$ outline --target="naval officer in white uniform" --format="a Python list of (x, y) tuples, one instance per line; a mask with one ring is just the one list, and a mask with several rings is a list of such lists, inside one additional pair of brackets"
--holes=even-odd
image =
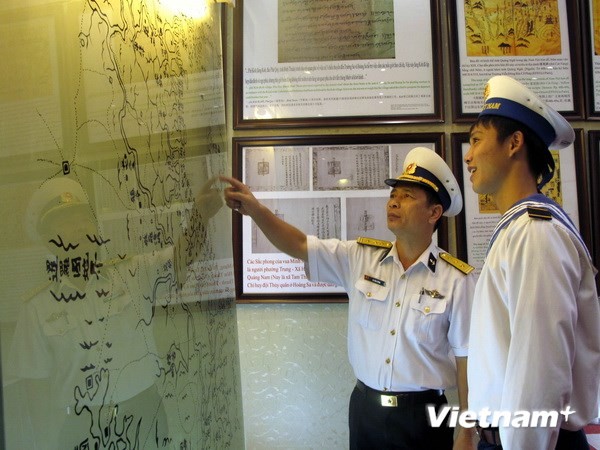
[[(389, 449), (424, 450), (453, 448), (453, 429), (446, 426), (436, 428), (429, 425), (426, 405), (445, 405), (444, 390), (458, 385), (461, 407), (466, 408), (466, 359), (468, 348), (468, 327), (475, 280), (472, 268), (440, 249), (431, 239), (441, 215), (454, 216), (462, 209), (462, 198), (458, 183), (443, 159), (430, 149), (419, 147), (409, 151), (404, 163), (404, 172), (396, 178), (384, 181), (392, 188), (386, 209), (388, 227), (396, 236), (395, 243), (366, 238), (350, 241), (309, 236), (278, 218), (255, 199), (247, 186), (232, 178), (221, 178), (232, 185), (225, 190), (226, 204), (240, 213), (249, 215), (278, 249), (305, 262), (305, 270), (309, 280), (333, 283), (344, 287), (349, 297), (348, 354), (358, 382), (351, 396), (349, 413), (350, 449)], [(454, 448), (471, 448), (470, 429), (459, 429)]]

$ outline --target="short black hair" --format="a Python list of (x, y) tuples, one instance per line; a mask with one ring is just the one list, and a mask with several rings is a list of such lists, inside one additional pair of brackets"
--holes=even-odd
[(478, 118), (476, 122), (472, 125), (471, 130), (476, 126), (480, 125), (487, 128), (492, 127), (496, 130), (498, 141), (503, 141), (515, 132), (520, 131), (523, 133), (526, 147), (527, 147), (527, 158), (529, 169), (536, 179), (539, 189), (551, 179), (554, 173), (555, 167), (555, 163), (551, 153), (548, 147), (536, 133), (531, 130), (527, 125), (509, 118), (501, 116), (489, 115), (483, 115)]
[[(433, 189), (426, 187), (424, 187), (424, 191), (425, 191), (428, 204), (430, 206), (438, 204), (442, 206), (442, 210), (444, 210), (441, 200), (438, 194), (433, 191)], [(439, 227), (440, 223), (443, 216), (440, 216), (440, 217), (436, 222), (434, 225), (434, 233)]]

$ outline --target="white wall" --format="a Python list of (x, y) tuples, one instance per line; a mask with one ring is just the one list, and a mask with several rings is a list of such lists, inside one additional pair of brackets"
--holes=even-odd
[(250, 450), (283, 449), (345, 449), (348, 444), (347, 411), (350, 394), (356, 381), (348, 362), (346, 347), (347, 304), (256, 304), (238, 305), (237, 310), (246, 448)]
[[(315, 304), (238, 304), (237, 310), (245, 437), (247, 450), (260, 450), (283, 449), (289, 450), (320, 449), (333, 449), (340, 450), (348, 448), (348, 429), (347, 422), (349, 397), (356, 381), (348, 361), (346, 340), (348, 304), (319, 303)], [(450, 404), (457, 404), (456, 390), (446, 392)]]

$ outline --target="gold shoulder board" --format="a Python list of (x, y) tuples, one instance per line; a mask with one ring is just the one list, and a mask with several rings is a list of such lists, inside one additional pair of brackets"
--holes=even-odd
[(126, 254), (122, 257), (119, 253), (118, 256), (114, 258), (106, 260), (101, 262), (103, 267), (108, 267), (115, 266), (126, 261), (130, 260), (132, 257)]
[(46, 289), (50, 287), (53, 283), (52, 281), (46, 281), (22, 294), (20, 298), (22, 302), (27, 302)]
[(551, 212), (547, 209), (542, 207), (538, 207), (528, 206), (527, 210), (529, 217), (536, 219), (548, 220), (552, 220), (552, 216)]
[(451, 265), (465, 274), (468, 274), (474, 270), (474, 267), (449, 254), (450, 253), (442, 252), (439, 255), (439, 257), (449, 264)]
[(375, 239), (364, 237), (359, 237), (356, 241), (360, 244), (372, 246), (381, 248), (390, 249), (393, 247), (393, 243), (389, 241)]

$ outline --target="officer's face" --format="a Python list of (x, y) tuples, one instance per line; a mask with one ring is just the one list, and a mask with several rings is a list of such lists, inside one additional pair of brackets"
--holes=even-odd
[(470, 180), (474, 191), (479, 194), (497, 194), (501, 187), (507, 171), (509, 160), (509, 138), (502, 142), (499, 141), (495, 128), (477, 124), (472, 129), (470, 135), (470, 147), (464, 158), (470, 176)]
[[(87, 252), (92, 253), (98, 250), (98, 246), (90, 241), (99, 234), (96, 225), (90, 212), (80, 209), (66, 208), (63, 210), (55, 213), (53, 217), (44, 224), (41, 231), (46, 241), (46, 243), (56, 256), (62, 257), (71, 256), (75, 253), (83, 256)], [(62, 243), (64, 245), (56, 245), (55, 243)]]
[(397, 236), (400, 234), (421, 234), (426, 233), (431, 235), (432, 229), (425, 225), (430, 224), (433, 226), (441, 213), (441, 205), (429, 205), (425, 191), (421, 188), (410, 184), (396, 186), (391, 190), (389, 199), (387, 203), (387, 227)]

